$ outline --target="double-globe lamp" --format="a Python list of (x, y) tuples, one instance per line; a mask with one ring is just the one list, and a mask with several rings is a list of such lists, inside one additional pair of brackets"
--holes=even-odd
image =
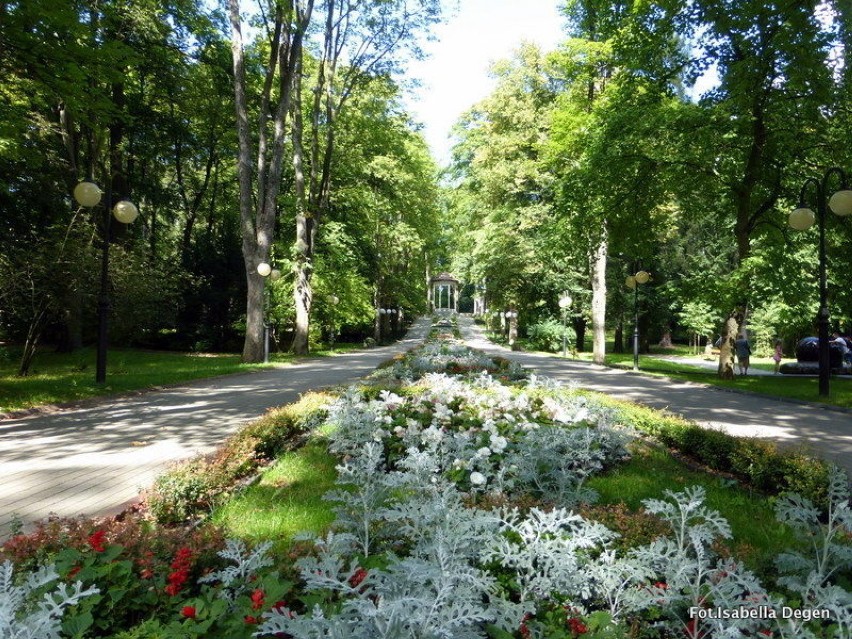
[[(137, 207), (131, 202), (125, 199), (121, 199), (112, 206), (110, 194), (108, 192), (103, 221), (103, 234), (101, 272), (101, 281), (98, 305), (98, 332), (96, 370), (96, 383), (101, 384), (106, 382), (106, 366), (108, 342), (109, 290), (108, 274), (109, 270), (109, 252), (111, 236), (111, 220), (113, 216), (118, 221), (124, 224), (130, 224), (137, 218), (139, 213)], [(93, 208), (99, 205), (104, 194), (96, 183), (84, 181), (77, 184), (73, 191), (74, 198), (82, 207)]]
[[(817, 221), (819, 232), (819, 284), (820, 306), (817, 317), (819, 345), (819, 395), (825, 397), (829, 396), (830, 365), (829, 328), (829, 313), (827, 299), (826, 257), (825, 236), (826, 203), (828, 191), (827, 182), (834, 174), (840, 179), (841, 187), (828, 198), (828, 206), (835, 215), (842, 217), (852, 215), (852, 190), (848, 189), (846, 172), (837, 167), (827, 169), (821, 181), (814, 178), (807, 178), (800, 191), (799, 206), (789, 214), (788, 223), (791, 228), (801, 231), (807, 230)], [(816, 214), (805, 202), (805, 195), (808, 187), (814, 187), (817, 195), (817, 209)]]

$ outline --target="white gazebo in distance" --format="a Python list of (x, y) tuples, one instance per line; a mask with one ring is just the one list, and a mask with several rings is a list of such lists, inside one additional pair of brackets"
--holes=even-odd
[(459, 288), (460, 282), (449, 273), (445, 272), (430, 279), (429, 296), (430, 308), (434, 311), (439, 311), (441, 310), (458, 312)]

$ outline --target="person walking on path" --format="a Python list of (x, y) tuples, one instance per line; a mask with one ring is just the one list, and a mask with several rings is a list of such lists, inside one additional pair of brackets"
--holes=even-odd
[(772, 357), (775, 362), (775, 368), (774, 372), (776, 375), (779, 374), (781, 361), (783, 357), (783, 345), (782, 340), (776, 338), (774, 346), (774, 352)]
[(747, 376), (748, 372), (751, 349), (745, 333), (742, 333), (739, 338), (735, 342), (735, 347), (740, 374)]

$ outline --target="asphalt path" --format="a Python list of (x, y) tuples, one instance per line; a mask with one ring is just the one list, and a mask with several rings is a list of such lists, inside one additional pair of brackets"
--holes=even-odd
[(295, 401), (306, 391), (350, 382), (371, 372), (381, 362), (420, 343), (428, 333), (429, 321), (423, 318), (413, 325), (404, 339), (391, 346), (314, 359), (269, 370), (201, 380), (165, 390), (104, 399), (96, 404), (62, 410), (54, 413), (0, 421), (0, 540), (8, 534), (11, 521), (18, 519), (26, 525), (53, 514), (63, 516), (114, 514), (138, 497), (140, 490), (152, 484), (156, 476), (176, 461), (212, 451), (242, 425), (257, 418), (268, 409)]
[(494, 344), (485, 338), (483, 329), (467, 317), (461, 317), (460, 327), (466, 342), (471, 346), (515, 361), (539, 374), (582, 387), (681, 415), (706, 427), (722, 430), (738, 436), (758, 437), (772, 440), (783, 446), (801, 446), (843, 468), (852, 478), (852, 413), (816, 404), (795, 403), (748, 393), (731, 392), (708, 385), (680, 381), (565, 359), (557, 355), (514, 352)]

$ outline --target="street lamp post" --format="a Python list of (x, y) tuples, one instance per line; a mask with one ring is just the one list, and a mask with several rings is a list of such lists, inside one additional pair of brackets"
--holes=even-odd
[(562, 326), (563, 330), (562, 332), (563, 358), (567, 357), (567, 311), (572, 303), (572, 299), (568, 293), (564, 291), (558, 302), (560, 308), (562, 313)]
[[(106, 369), (108, 342), (108, 319), (110, 307), (109, 296), (109, 253), (111, 238), (111, 221), (113, 216), (121, 223), (128, 224), (134, 221), (138, 215), (138, 209), (131, 201), (121, 199), (112, 206), (112, 198), (111, 187), (108, 187), (104, 209), (100, 291), (98, 302), (98, 331), (96, 369), (96, 383), (103, 384), (106, 380)], [(99, 204), (103, 193), (97, 185), (91, 182), (84, 181), (77, 184), (73, 191), (74, 198), (82, 207), (93, 208)]]
[[(264, 352), (263, 362), (268, 364), (270, 351), (270, 328), (267, 316), (268, 307), (266, 286), (264, 286), (263, 309), (263, 330)], [(270, 281), (277, 281), (281, 276), (280, 270), (274, 269), (266, 262), (261, 262), (257, 267), (257, 273), (264, 278), (268, 277)]]
[(641, 270), (632, 275), (628, 276), (625, 282), (627, 287), (633, 290), (634, 294), (634, 322), (633, 345), (633, 371), (639, 371), (639, 323), (638, 300), (638, 286), (645, 284), (650, 280), (650, 274), (645, 271)]
[[(818, 224), (819, 238), (819, 247), (818, 256), (820, 305), (817, 318), (819, 345), (819, 395), (826, 398), (829, 394), (830, 378), (829, 314), (827, 298), (826, 258), (825, 235), (826, 203), (835, 215), (843, 217), (852, 215), (852, 192), (847, 185), (847, 174), (839, 167), (831, 167), (825, 173), (821, 181), (814, 178), (808, 178), (801, 187), (798, 207), (789, 214), (788, 224), (792, 229), (803, 231), (811, 227), (816, 220)], [(805, 195), (809, 186), (815, 187), (817, 198), (817, 214), (805, 204)], [(841, 183), (840, 189), (827, 200), (828, 193), (827, 184), (831, 175), (837, 175)]]

